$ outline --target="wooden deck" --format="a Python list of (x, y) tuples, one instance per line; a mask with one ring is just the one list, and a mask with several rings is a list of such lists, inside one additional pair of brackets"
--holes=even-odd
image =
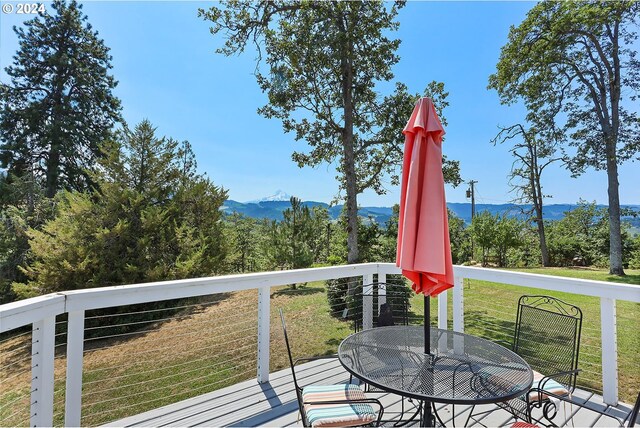
[[(107, 424), (111, 427), (140, 426), (176, 426), (185, 427), (208, 426), (243, 427), (263, 427), (299, 426), (297, 403), (289, 368), (271, 374), (269, 383), (259, 384), (255, 379), (247, 381), (216, 391)], [(321, 360), (297, 367), (296, 372), (302, 385), (311, 384), (327, 384), (344, 383), (348, 381), (348, 376), (337, 360)], [(604, 417), (592, 411), (561, 405), (560, 412), (555, 420), (560, 426), (580, 427), (593, 426), (601, 427), (618, 426), (615, 419)], [(469, 425), (490, 427), (509, 426), (514, 421), (507, 412), (494, 406), (477, 406), (475, 412), (493, 410)], [(375, 394), (382, 402), (385, 407), (385, 426), (391, 426), (401, 415), (401, 397), (390, 394)], [(588, 402), (591, 406), (623, 417), (632, 407), (624, 404), (614, 408), (603, 405), (601, 397), (584, 391), (576, 391), (575, 397)], [(453, 406), (440, 406), (438, 412), (447, 426), (463, 426), (469, 409), (455, 406), (455, 416)], [(405, 399), (404, 404), (409, 410), (414, 406)]]

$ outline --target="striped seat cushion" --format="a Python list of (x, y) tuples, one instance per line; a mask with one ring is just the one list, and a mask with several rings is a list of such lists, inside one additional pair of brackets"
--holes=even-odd
[(378, 418), (372, 406), (365, 403), (341, 404), (318, 404), (324, 401), (351, 400), (362, 400), (367, 398), (358, 385), (348, 384), (319, 386), (319, 385), (308, 386), (304, 388), (302, 394), (305, 412), (309, 423), (312, 427), (340, 427), (365, 425), (375, 421)]
[[(503, 376), (505, 369), (500, 367), (488, 367), (480, 370), (479, 374), (484, 380), (488, 382), (487, 386), (491, 384), (493, 388), (499, 388), (506, 392), (513, 391), (515, 392), (516, 386), (511, 383), (508, 379)], [(564, 396), (569, 395), (569, 391), (561, 384), (553, 379), (550, 379), (545, 382), (542, 390), (558, 396)], [(532, 369), (533, 375), (533, 381), (531, 389), (536, 389), (540, 388), (540, 384), (544, 377), (544, 375)], [(537, 401), (539, 396), (537, 390), (529, 392), (529, 402)], [(543, 392), (540, 396), (543, 400), (550, 397)], [(524, 394), (520, 399), (525, 400)]]
[[(543, 387), (543, 391), (559, 396), (565, 396), (571, 393), (561, 384), (553, 379), (549, 379), (544, 383)], [(533, 371), (534, 378), (533, 380), (532, 389), (540, 389), (540, 383), (543, 379), (544, 375), (534, 370)], [(529, 394), (529, 400), (530, 402), (538, 400), (538, 391), (531, 391)], [(543, 400), (549, 398), (544, 392), (540, 395)]]

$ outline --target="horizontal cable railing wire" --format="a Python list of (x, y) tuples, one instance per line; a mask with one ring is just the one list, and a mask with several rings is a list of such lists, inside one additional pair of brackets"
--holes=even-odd
[(627, 403), (633, 403), (637, 396), (640, 386), (640, 354), (638, 351), (640, 348), (640, 335), (639, 331), (640, 309), (640, 304), (636, 303), (619, 301), (617, 304), (617, 315), (616, 319), (618, 354), (618, 363), (619, 395), (621, 400)]
[(86, 312), (85, 349), (83, 366), (82, 425), (99, 425), (179, 401), (254, 377), (256, 373), (257, 351), (257, 290), (248, 290), (200, 298), (184, 299), (119, 307), (115, 313), (107, 313), (103, 310)]
[(31, 416), (31, 383), (32, 379), (31, 366), (31, 358), (32, 338), (31, 329), (23, 328), (3, 333), (0, 338), (0, 426), (29, 426)]
[[(174, 345), (168, 344), (162, 347), (150, 347), (142, 351), (128, 352), (129, 357), (144, 355), (155, 354), (161, 351), (169, 351), (173, 349)], [(173, 339), (181, 338), (192, 343), (210, 340), (208, 338), (201, 335), (203, 331), (198, 331), (196, 327), (196, 332), (177, 335), (172, 335)], [(126, 349), (131, 346), (126, 343), (112, 346), (114, 347), (103, 346), (92, 348), (92, 351)], [(226, 336), (232, 336), (244, 332), (250, 333), (255, 332), (255, 328), (242, 329), (237, 329), (225, 335), (215, 335), (215, 337), (222, 338)], [(152, 340), (142, 340), (137, 342), (138, 345), (143, 346), (155, 342)], [(108, 370), (108, 368), (99, 368), (86, 371), (84, 373), (90, 373)], [(217, 329), (208, 331), (206, 333), (213, 333), (224, 330)], [(193, 335), (200, 339), (194, 340)], [(242, 337), (235, 340), (244, 340)], [(255, 325), (255, 320), (253, 320), (253, 324)]]
[[(179, 321), (185, 319), (193, 319), (192, 313), (187, 315), (183, 315), (172, 317), (163, 318), (161, 317), (148, 320), (144, 320), (132, 322), (118, 323), (116, 324), (120, 327), (135, 326), (140, 326), (144, 324), (150, 324), (168, 321)], [(103, 320), (109, 318), (121, 318), (134, 315), (144, 315), (145, 311), (139, 311), (135, 312), (131, 312), (126, 314), (106, 315), (96, 316), (86, 318), (87, 321), (94, 320)], [(85, 331), (100, 330), (113, 328), (113, 325), (101, 325), (93, 327), (85, 328)], [(173, 311), (179, 311), (195, 307), (195, 305), (187, 305), (170, 309)], [(201, 309), (205, 309), (214, 305), (216, 303), (211, 303), (209, 304), (204, 304), (199, 306)], [(148, 312), (148, 314), (158, 313), (161, 311), (167, 312), (167, 308), (160, 310), (153, 310)], [(239, 318), (241, 315), (236, 314), (225, 318)], [(141, 333), (145, 331), (141, 329), (134, 332), (135, 333)], [(205, 321), (200, 321), (200, 323), (205, 323)], [(103, 339), (105, 336), (101, 336)]]
[[(161, 404), (154, 404), (160, 401), (170, 400), (172, 402), (177, 402), (182, 400), (183, 392), (178, 392), (171, 394), (165, 395), (151, 400), (135, 402), (134, 404), (124, 405), (119, 405), (119, 410), (123, 411), (128, 410), (127, 413), (135, 414), (137, 412), (129, 410), (141, 407), (157, 408)], [(215, 382), (207, 383), (198, 387), (191, 387), (189, 391), (195, 395), (203, 394), (211, 390), (220, 389), (230, 383), (233, 384), (244, 380), (245, 373), (239, 373), (239, 374), (228, 376)], [(112, 410), (106, 410), (98, 411), (92, 415), (96, 418), (103, 418), (107, 415), (112, 414)]]
[[(110, 388), (102, 388), (83, 394), (86, 396), (94, 395), (111, 391), (115, 391), (134, 386), (146, 384), (177, 376), (183, 376), (201, 370), (199, 367), (192, 369), (183, 369), (179, 371), (170, 372), (170, 374), (162, 376), (155, 375), (149, 379), (132, 383), (128, 383), (118, 386)], [(118, 379), (122, 379), (139, 375), (155, 373), (161, 372), (167, 370), (171, 370), (191, 364), (200, 362), (206, 359), (204, 359), (190, 361), (186, 363), (165, 367), (162, 369), (155, 369), (118, 377), (110, 378), (113, 380)], [(207, 368), (214, 369), (236, 362), (245, 363), (246, 355), (253, 355), (253, 353), (247, 353), (235, 358), (225, 359), (225, 361), (217, 364), (212, 364)], [(96, 382), (85, 382), (84, 385), (89, 385)], [(174, 382), (172, 386), (176, 385)]]
[[(156, 331), (156, 327), (152, 329), (147, 329), (137, 332), (122, 333), (118, 334), (108, 335), (86, 339), (86, 342), (109, 339), (120, 338), (124, 338), (126, 339), (131, 338), (135, 335), (144, 335), (144, 334)], [(200, 334), (203, 332), (197, 329), (199, 323), (193, 323), (194, 330), (173, 336), (174, 338)], [(167, 332), (173, 330), (179, 330), (183, 327), (167, 327), (163, 330)], [(237, 325), (248, 324), (255, 324), (255, 321), (247, 320), (247, 321), (235, 323)], [(206, 332), (213, 332), (222, 330), (224, 328), (221, 327), (216, 329), (207, 329)], [(94, 350), (102, 349), (101, 347), (97, 346), (90, 349)], [(140, 344), (145, 342), (144, 338), (140, 338)], [(112, 346), (118, 346), (117, 344)]]
[[(155, 388), (145, 389), (136, 393), (130, 393), (125, 396), (118, 394), (115, 397), (101, 400), (102, 404), (107, 403), (111, 403), (119, 401), (124, 401), (131, 402), (133, 398), (147, 395), (153, 392), (160, 391), (170, 388), (174, 388), (183, 385), (187, 385), (196, 381), (209, 378), (234, 369), (236, 367), (227, 367), (227, 368), (219, 370), (214, 373), (191, 377), (187, 376), (187, 379), (177, 382), (173, 382), (169, 385), (162, 385)], [(129, 384), (119, 388), (102, 389), (99, 393), (119, 390), (125, 387), (129, 388), (140, 385), (146, 384), (159, 383), (157, 382), (178, 376), (182, 377), (197, 372), (201, 372), (200, 368), (173, 374), (168, 376), (156, 377), (152, 380)], [(253, 368), (253, 363), (245, 359), (236, 365), (242, 367), (252, 365)], [(138, 404), (142, 403), (137, 399), (133, 399)], [(226, 379), (220, 379), (221, 383)], [(85, 397), (91, 394), (84, 394)], [(162, 394), (163, 398), (166, 395)]]
[(54, 351), (55, 355), (54, 366), (54, 426), (63, 426), (64, 422), (65, 404), (66, 370), (67, 326), (67, 314), (57, 316), (55, 328), (56, 330)]

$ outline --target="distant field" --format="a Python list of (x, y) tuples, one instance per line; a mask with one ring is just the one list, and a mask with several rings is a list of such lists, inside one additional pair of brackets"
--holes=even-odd
[(533, 268), (507, 269), (509, 270), (558, 276), (604, 281), (640, 285), (640, 270), (636, 269), (625, 269), (626, 276), (619, 276), (609, 274), (608, 270), (586, 267), (562, 268), (550, 267), (548, 268)]
[[(255, 376), (256, 318), (257, 292), (251, 290), (229, 294), (221, 300), (172, 316), (171, 320), (155, 323), (142, 334), (128, 339), (93, 344), (85, 354), (82, 425), (98, 425), (227, 386)], [(335, 353), (341, 340), (352, 332), (350, 325), (330, 315), (324, 282), (305, 284), (296, 290), (285, 287), (272, 288), (271, 339), (271, 372), (288, 366), (278, 312), (281, 307), (285, 313), (295, 357)], [(493, 339), (509, 339), (513, 328), (516, 302), (519, 296), (537, 290), (477, 281), (464, 281), (465, 332)], [(617, 302), (620, 392), (622, 401), (632, 402), (637, 392), (637, 381), (640, 377), (640, 336), (638, 332), (640, 304)], [(30, 335), (0, 344), (0, 354), (3, 358), (9, 346), (14, 349), (24, 346), (23, 358), (13, 369), (10, 385), (4, 381), (0, 391), (0, 426), (28, 424), (28, 395), (30, 378), (28, 354)], [(585, 314), (580, 365), (584, 370), (579, 377), (582, 388), (600, 389), (599, 299), (564, 293), (548, 293), (580, 306)], [(612, 277), (604, 270), (580, 269), (518, 269), (528, 272), (634, 284), (640, 284), (640, 270), (630, 270), (625, 278)], [(65, 357), (61, 351), (56, 360), (56, 426), (63, 423)], [(411, 302), (416, 323), (423, 317), (423, 298), (414, 295)], [(437, 305), (434, 299), (432, 306), (432, 323), (436, 321)], [(13, 415), (15, 405), (22, 405), (25, 410)]]

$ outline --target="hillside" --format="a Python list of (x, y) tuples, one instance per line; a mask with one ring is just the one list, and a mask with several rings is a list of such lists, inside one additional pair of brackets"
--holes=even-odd
[[(282, 211), (290, 207), (289, 201), (280, 201), (266, 200), (243, 203), (231, 200), (227, 200), (221, 209), (227, 214), (235, 212), (253, 218), (265, 218), (279, 221), (283, 219)], [(523, 217), (523, 212), (530, 209), (530, 205), (503, 204), (476, 204), (476, 213), (487, 211), (494, 215), (506, 213), (511, 216)], [(361, 207), (358, 214), (365, 218), (370, 218), (383, 226), (392, 215), (392, 207)], [(544, 220), (558, 220), (563, 218), (565, 212), (572, 210), (578, 206), (574, 204), (551, 204), (544, 207)], [(471, 203), (447, 203), (448, 208), (468, 224), (471, 222)], [(327, 208), (332, 220), (336, 220), (342, 211), (343, 205), (330, 206), (324, 202), (306, 201), (302, 204), (311, 208), (317, 206)], [(640, 218), (624, 217), (623, 220), (629, 222), (634, 228), (640, 228)], [(640, 205), (624, 205), (623, 208), (629, 208), (640, 213)], [(599, 204), (599, 208), (605, 207)]]

